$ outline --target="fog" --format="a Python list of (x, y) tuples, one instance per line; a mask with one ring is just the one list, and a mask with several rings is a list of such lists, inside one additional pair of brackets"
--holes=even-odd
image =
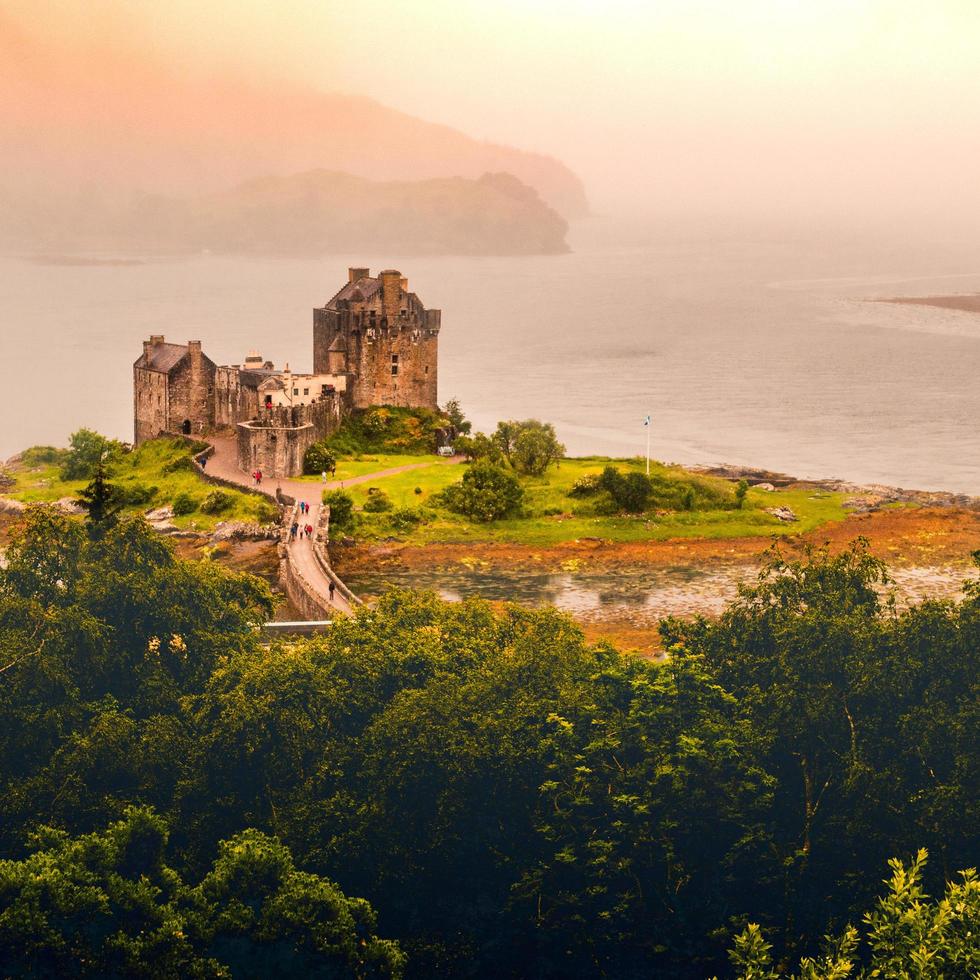
[(980, 150), (980, 6), (974, 2), (732, 0), (417, 0), (413, 2), (294, 0), (261, 3), (244, 0), (77, 0), (3, 0), (0, 4), (0, 187), (20, 192), (29, 187), (84, 194), (101, 183), (162, 192), (219, 188), (232, 180), (317, 165), (317, 142), (303, 139), (305, 105), (313, 92), (352, 93), (476, 137), (558, 157), (581, 177), (595, 211), (669, 218), (679, 215), (804, 222), (977, 230)]

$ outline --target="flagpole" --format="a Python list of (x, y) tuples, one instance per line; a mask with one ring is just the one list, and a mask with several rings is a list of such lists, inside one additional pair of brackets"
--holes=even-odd
[(646, 456), (646, 474), (649, 478), (650, 472), (650, 431), (651, 427), (650, 418), (648, 415), (646, 426), (647, 433)]

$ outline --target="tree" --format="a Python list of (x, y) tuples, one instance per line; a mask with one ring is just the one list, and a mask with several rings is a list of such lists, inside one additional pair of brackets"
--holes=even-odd
[[(883, 977), (947, 978), (951, 980), (972, 980), (980, 974), (980, 946), (977, 942), (977, 927), (980, 922), (980, 880), (972, 869), (960, 873), (960, 882), (947, 882), (945, 897), (939, 901), (930, 900), (920, 884), (928, 853), (922, 849), (908, 866), (893, 858), (889, 863), (892, 873), (886, 894), (877, 901), (874, 910), (862, 917), (866, 928), (866, 962), (862, 964), (859, 930), (850, 925), (837, 937), (827, 939), (824, 952), (818, 958), (804, 957), (800, 962), (799, 976), (808, 980), (840, 980)], [(730, 957), (739, 980), (779, 980), (783, 974), (773, 967), (771, 949), (757, 924), (750, 924), (736, 939)]]
[(92, 482), (80, 492), (81, 504), (86, 509), (90, 535), (101, 535), (116, 522), (117, 516), (123, 505), (122, 495), (117, 487), (109, 483), (106, 478), (105, 464), (101, 462), (96, 467)]
[(464, 435), (457, 437), (454, 443), (454, 448), (457, 453), (466, 457), (469, 462), (485, 459), (496, 463), (503, 458), (499, 447), (491, 438), (479, 432), (472, 436)]
[(339, 490), (332, 490), (323, 492), (322, 499), (323, 503), (330, 509), (329, 519), (330, 523), (330, 531), (339, 535), (349, 534), (353, 531), (355, 520), (353, 498), (346, 492)]
[(532, 419), (527, 420), (500, 422), (493, 438), (499, 449), (515, 469), (524, 474), (538, 476), (543, 475), (551, 463), (560, 461), (565, 452), (565, 447), (558, 441), (553, 425)]
[(61, 479), (66, 480), (92, 479), (99, 464), (109, 465), (121, 456), (124, 450), (123, 445), (115, 440), (111, 440), (92, 430), (81, 428), (71, 435), (69, 442), (69, 448), (61, 467)]
[(525, 494), (516, 478), (498, 467), (486, 462), (477, 462), (467, 469), (461, 481), (446, 488), (439, 497), (447, 508), (478, 522), (487, 523), (512, 515), (520, 509)]
[(365, 900), (349, 899), (329, 880), (296, 870), (290, 852), (276, 839), (250, 829), (221, 844), (212, 869), (195, 888), (188, 886), (166, 860), (168, 832), (165, 822), (150, 809), (129, 807), (120, 820), (99, 831), (76, 838), (47, 827), (34, 837), (32, 854), (20, 861), (0, 861), (0, 970), (6, 976), (57, 976), (175, 978), (190, 977), (247, 977), (398, 978), (403, 973), (404, 957), (395, 943), (376, 937), (374, 912)]
[(319, 475), (324, 472), (333, 472), (336, 467), (336, 457), (324, 442), (318, 442), (310, 446), (304, 455), (303, 466), (304, 473), (310, 475)]
[(472, 423), (467, 420), (462, 410), (459, 399), (449, 399), (443, 410), (443, 415), (449, 420), (452, 430), (451, 435), (454, 440), (460, 436), (467, 436), (470, 432), (472, 428)]

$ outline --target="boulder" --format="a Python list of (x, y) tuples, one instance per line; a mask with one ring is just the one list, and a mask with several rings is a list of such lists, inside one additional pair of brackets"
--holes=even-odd
[(175, 516), (172, 506), (165, 506), (160, 508), (149, 510), (145, 515), (146, 520), (151, 524), (155, 524), (161, 522), (168, 522)]
[(87, 512), (85, 508), (77, 499), (70, 497), (65, 497), (56, 501), (54, 506), (61, 510), (64, 513), (71, 515), (81, 515)]
[(235, 540), (240, 541), (276, 540), (279, 536), (279, 529), (273, 525), (260, 525), (256, 523), (240, 522), (220, 522), (215, 528), (211, 536), (212, 543)]
[(754, 484), (754, 488), (760, 490), (767, 492), (773, 492), (777, 489), (772, 483), (766, 482)]
[(783, 522), (795, 522), (799, 519), (790, 508), (785, 506), (768, 508), (767, 507), (766, 512)]
[(0, 514), (15, 514), (20, 513), (26, 509), (26, 505), (19, 501), (8, 497), (0, 497)]

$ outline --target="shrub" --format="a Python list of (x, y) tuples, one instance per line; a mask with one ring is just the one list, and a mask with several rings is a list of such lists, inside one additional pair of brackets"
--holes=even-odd
[(517, 513), (520, 509), (524, 496), (523, 490), (515, 477), (490, 463), (478, 462), (470, 467), (459, 482), (446, 488), (440, 496), (441, 501), (450, 510), (464, 515), (474, 521), (486, 523)]
[(120, 492), (123, 504), (131, 506), (142, 506), (149, 503), (155, 496), (158, 491), (158, 487), (135, 482), (124, 486), (120, 488)]
[(340, 490), (330, 490), (324, 492), (322, 498), (323, 503), (330, 508), (330, 533), (344, 534), (352, 531), (355, 523), (353, 498), (345, 492)]
[(683, 491), (682, 500), (683, 508), (689, 511), (694, 509), (696, 496), (693, 487), (688, 487)]
[(318, 475), (324, 472), (332, 472), (336, 465), (336, 458), (333, 452), (328, 448), (324, 442), (318, 442), (310, 446), (304, 455), (303, 466), (304, 473), (308, 475)]
[(741, 479), (736, 486), (735, 493), (736, 505), (737, 509), (743, 509), (745, 498), (749, 488), (748, 480)]
[(372, 513), (379, 513), (392, 510), (394, 505), (385, 491), (379, 488), (370, 488), (368, 492), (368, 497), (363, 507), (364, 511)]
[(599, 486), (607, 492), (619, 509), (631, 513), (641, 513), (646, 507), (652, 488), (650, 480), (644, 474), (633, 471), (624, 474), (613, 467), (607, 466), (599, 478)]
[(186, 492), (180, 492), (174, 499), (172, 503), (172, 508), (175, 516), (185, 516), (197, 510), (198, 506), (197, 500), (190, 494)]
[(426, 520), (422, 513), (417, 510), (409, 508), (402, 508), (392, 511), (388, 518), (389, 523), (394, 529), (404, 531), (409, 531), (417, 527)]
[(580, 478), (574, 483), (569, 491), (569, 496), (576, 498), (584, 498), (594, 496), (600, 492), (602, 488), (599, 474), (589, 474)]
[(209, 492), (205, 497), (200, 506), (201, 512), (211, 515), (215, 515), (225, 512), (233, 506), (234, 499), (230, 493), (216, 489)]
[(259, 523), (266, 524), (273, 522), (279, 517), (279, 508), (269, 500), (263, 498), (258, 501), (256, 511), (256, 518)]
[(563, 514), (564, 512), (563, 508), (559, 507), (548, 507), (543, 510), (543, 516), (557, 516)]
[(63, 463), (69, 451), (49, 446), (36, 446), (23, 451), (20, 458), (23, 464), (30, 467)]

